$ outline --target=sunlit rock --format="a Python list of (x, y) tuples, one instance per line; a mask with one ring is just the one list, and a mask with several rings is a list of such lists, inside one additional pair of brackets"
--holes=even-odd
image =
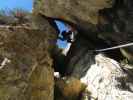
[(132, 72), (129, 77), (129, 73), (127, 73), (123, 68), (128, 69), (123, 66), (122, 68), (119, 64), (119, 63), (114, 60), (104, 56), (100, 54), (95, 57), (96, 63), (97, 64), (93, 64), (87, 72), (85, 76), (81, 78), (81, 81), (86, 84), (88, 85), (87, 89), (90, 93), (91, 95), (91, 99), (86, 99), (88, 100), (92, 100), (96, 99), (101, 100), (132, 100), (133, 96), (132, 90), (133, 84), (132, 77), (131, 79), (132, 74)]

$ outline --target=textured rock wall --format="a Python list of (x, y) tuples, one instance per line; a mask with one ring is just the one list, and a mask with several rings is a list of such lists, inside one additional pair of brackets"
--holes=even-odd
[[(75, 25), (74, 27), (77, 29), (80, 35), (77, 36), (76, 40), (72, 45), (68, 54), (67, 59), (67, 70), (66, 74), (72, 76), (79, 78), (83, 76), (87, 73), (85, 72), (90, 69), (90, 65), (94, 62), (94, 55), (89, 50), (95, 49), (98, 48), (104, 48), (110, 46), (118, 45), (124, 43), (132, 42), (132, 9), (131, 4), (132, 6), (132, 0), (80, 0), (76, 1), (68, 0), (36, 0), (34, 3), (34, 12), (36, 13), (40, 13), (51, 18), (55, 18), (64, 20)], [(115, 76), (115, 78), (119, 77), (119, 74), (124, 75), (122, 69), (120, 68), (116, 68), (108, 62), (112, 69), (108, 70), (107, 65), (105, 65), (103, 61), (102, 63), (105, 69), (99, 71), (102, 71), (98, 73), (96, 73), (96, 75), (100, 73), (103, 78), (105, 78), (104, 82), (111, 83), (111, 87), (107, 85), (107, 89), (105, 84), (100, 83), (101, 79), (99, 79), (100, 76), (95, 80), (95, 75), (94, 76), (92, 72), (87, 72), (93, 76), (92, 81), (96, 81), (97, 86), (96, 84), (94, 88), (96, 88), (94, 94), (96, 93), (100, 94), (94, 99), (99, 99), (104, 100), (104, 97), (116, 99), (117, 100), (117, 95), (118, 97), (123, 99), (128, 97), (128, 95), (132, 97), (132, 95), (131, 91), (129, 91), (125, 93), (124, 88), (122, 92), (120, 89), (115, 89), (117, 88), (115, 83), (119, 83), (117, 80), (113, 79)], [(129, 60), (132, 60), (132, 47), (129, 48), (131, 49), (123, 49), (121, 50)], [(102, 92), (102, 87), (106, 88), (104, 93), (100, 93)], [(43, 25), (39, 23), (38, 27), (39, 28), (43, 29), (43, 27), (39, 25)], [(125, 79), (125, 76), (121, 76), (120, 77), (120, 78)], [(118, 56), (116, 52), (113, 57)], [(96, 68), (98, 70), (96, 66), (93, 70), (94, 73)], [(106, 78), (106, 72), (105, 68), (108, 72)], [(109, 91), (111, 95), (111, 96), (107, 95), (108, 93)], [(126, 93), (126, 96), (121, 96)], [(116, 91), (116, 93), (114, 96), (114, 91)], [(113, 71), (115, 74), (110, 73)], [(124, 84), (128, 84), (125, 81)], [(115, 90), (110, 90), (113, 88)], [(121, 82), (120, 82), (121, 85), (123, 83)], [(92, 85), (90, 82), (90, 86)], [(118, 69), (118, 74), (117, 72)], [(110, 80), (107, 79), (109, 78)], [(127, 86), (126, 89), (128, 88)]]
[(55, 96), (54, 100), (80, 100), (80, 96), (82, 92), (86, 87), (87, 86), (82, 83), (81, 82), (80, 80), (74, 77), (62, 77), (64, 78), (59, 78), (55, 79)]
[[(132, 12), (133, 12), (131, 4), (132, 5), (133, 4), (132, 0), (86, 0), (88, 1), (82, 0), (75, 1), (67, 0), (68, 1), (64, 0), (60, 1), (61, 0), (36, 0), (34, 3), (35, 12), (38, 12), (46, 16), (53, 18), (61, 19), (69, 22), (75, 25), (75, 28), (80, 32), (78, 33), (84, 35), (89, 38), (88, 39), (88, 40), (92, 40), (94, 46), (96, 47), (100, 44), (101, 45), (105, 42), (101, 42), (101, 41), (105, 41), (108, 45), (112, 46), (114, 45), (118, 45), (126, 43), (132, 42), (132, 36), (133, 38), (132, 31)], [(131, 59), (133, 59), (132, 56), (129, 57), (128, 55), (132, 55), (132, 47), (125, 49), (122, 50), (123, 55), (130, 60)], [(101, 39), (103, 40), (99, 40), (99, 38)], [(123, 53), (123, 51), (125, 52), (127, 53)]]
[[(132, 14), (133, 10), (132, 6), (133, 2), (132, 0), (115, 0), (115, 1), (112, 7), (110, 8), (104, 8), (104, 9), (99, 11), (100, 16), (102, 16), (103, 17), (105, 22), (102, 22), (102, 20), (98, 21), (100, 22), (100, 25), (98, 26), (101, 33), (97, 33), (100, 35), (98, 36), (104, 39), (104, 40), (109, 42), (109, 43), (113, 45), (117, 45), (129, 43), (133, 42), (132, 40), (133, 38), (133, 30), (132, 32), (133, 24), (132, 25), (133, 21), (133, 19), (132, 21), (133, 16)], [(133, 52), (133, 46), (129, 46), (131, 47), (123, 48), (121, 50), (123, 54), (128, 60), (132, 62), (133, 60), (132, 54)]]
[[(85, 32), (80, 32), (80, 34), (87, 34), (90, 39), (91, 37), (95, 40), (93, 36), (97, 37), (96, 36), (96, 33), (94, 34), (97, 30), (96, 24), (97, 26), (99, 17), (98, 11), (101, 9), (106, 8), (107, 8), (111, 7), (114, 0), (77, 0), (79, 1), (75, 0), (71, 1), (71, 0), (53, 0), (35, 0), (34, 5), (34, 12), (38, 12), (48, 17), (60, 19), (72, 24), (74, 24), (74, 28), (75, 27), (79, 30), (81, 30)], [(92, 34), (91, 31), (93, 32)], [(89, 31), (90, 33), (88, 33)]]
[(56, 37), (56, 33), (54, 29), (50, 26), (48, 22), (44, 19), (43, 22), (43, 26), (44, 24), (43, 30), (36, 29), (31, 27), (27, 28), (19, 27), (15, 27), (5, 28), (7, 27), (0, 28), (0, 100), (53, 100), (54, 82), (52, 65), (52, 61), (50, 53), (52, 51), (55, 41)]
[[(117, 62), (112, 59), (111, 59), (100, 54), (95, 57), (95, 59), (96, 63), (91, 66), (88, 70), (85, 76), (81, 78), (81, 81), (86, 84), (88, 85), (87, 88), (87, 89), (90, 93), (90, 95), (85, 100), (119, 100), (132, 100), (133, 96), (132, 87), (133, 87), (132, 74), (133, 76), (132, 70), (132, 66), (128, 65), (121, 65)], [(129, 71), (130, 69), (130, 73)]]
[(88, 1), (84, 0), (77, 0), (79, 1), (75, 0), (71, 1), (72, 0), (36, 0), (34, 5), (35, 9), (36, 10), (40, 11), (42, 13), (47, 16), (55, 18), (62, 18), (69, 21), (74, 23), (77, 24), (81, 22), (81, 21), (83, 22), (87, 22), (87, 23), (91, 22), (96, 24), (97, 22), (97, 14), (99, 13), (97, 13), (99, 9), (102, 9), (107, 7), (107, 8), (111, 6), (112, 0), (86, 0)]
[(94, 56), (92, 52), (88, 50), (92, 50), (94, 48), (93, 43), (90, 43), (86, 38), (85, 40), (82, 36), (78, 36), (80, 37), (77, 37), (77, 39), (73, 44), (70, 49), (70, 51), (69, 51), (66, 59), (67, 59), (66, 73), (69, 75), (75, 76), (75, 77), (79, 78), (85, 74), (87, 70), (88, 68), (89, 70), (90, 65), (94, 63), (93, 60), (94, 62)]

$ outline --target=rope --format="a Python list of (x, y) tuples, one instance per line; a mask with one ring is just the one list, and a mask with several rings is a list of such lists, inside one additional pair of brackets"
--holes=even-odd
[(127, 44), (126, 44), (115, 46), (108, 48), (100, 49), (94, 51), (96, 52), (100, 52), (112, 50), (122, 48), (126, 47), (133, 46), (133, 43), (129, 43)]

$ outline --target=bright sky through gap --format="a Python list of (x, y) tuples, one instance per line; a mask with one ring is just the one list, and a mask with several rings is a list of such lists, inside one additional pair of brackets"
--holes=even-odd
[[(55, 21), (57, 25), (60, 30), (60, 32), (65, 31), (63, 30), (68, 30), (68, 28), (64, 25), (65, 24), (59, 21)], [(65, 48), (67, 45), (67, 41), (62, 41), (58, 39), (57, 42), (57, 46), (58, 44), (59, 48)]]
[[(21, 8), (31, 12), (32, 10), (33, 4), (33, 0), (1, 0), (0, 3), (0, 9), (5, 10), (9, 10), (7, 9), (11, 10), (15, 8)], [(65, 48), (67, 46), (67, 42), (65, 41), (57, 40), (57, 45), (61, 48)], [(68, 30), (66, 26), (65, 28), (65, 26), (62, 22), (56, 21), (57, 24), (60, 30), (61, 33), (63, 30)]]
[(18, 8), (22, 8), (29, 11), (32, 11), (33, 1), (31, 0), (1, 0), (0, 3), (0, 9), (11, 9)]

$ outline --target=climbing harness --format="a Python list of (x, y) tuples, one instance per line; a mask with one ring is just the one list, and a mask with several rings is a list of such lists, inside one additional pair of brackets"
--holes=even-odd
[(133, 43), (129, 43), (121, 45), (120, 45), (107, 48), (94, 50), (96, 52), (102, 52), (112, 50), (121, 48), (133, 46)]

